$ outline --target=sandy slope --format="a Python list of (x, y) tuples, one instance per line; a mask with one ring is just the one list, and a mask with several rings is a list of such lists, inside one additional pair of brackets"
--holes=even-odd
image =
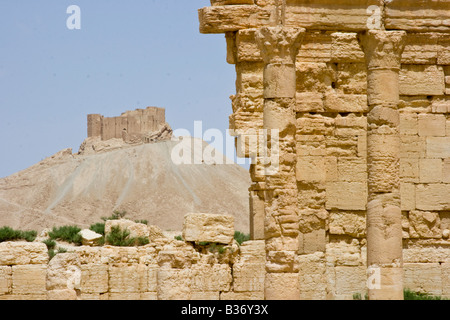
[(235, 164), (209, 164), (175, 165), (171, 159), (171, 151), (179, 143), (173, 140), (155, 143), (123, 148), (101, 153), (72, 155), (71, 149), (61, 151), (53, 156), (42, 161), (27, 169), (0, 180), (0, 226), (6, 225), (23, 230), (28, 229), (40, 230), (47, 227), (72, 224), (84, 226), (100, 221), (101, 217), (110, 216), (114, 210), (126, 210), (128, 219), (144, 219), (166, 230), (181, 230), (184, 215), (189, 212), (202, 212), (230, 214), (235, 216), (235, 226), (237, 230), (248, 232), (248, 190), (250, 179), (247, 170)]

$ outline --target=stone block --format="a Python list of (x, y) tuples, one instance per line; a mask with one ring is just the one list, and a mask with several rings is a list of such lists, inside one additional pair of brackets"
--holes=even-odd
[(220, 295), (220, 300), (264, 300), (265, 298), (264, 291), (258, 292), (235, 292), (229, 291), (231, 292), (221, 292)]
[(338, 181), (359, 182), (365, 182), (367, 179), (367, 164), (364, 158), (355, 157), (349, 158), (342, 157), (338, 159), (337, 169), (338, 171)]
[(450, 184), (417, 184), (416, 187), (416, 209), (427, 211), (428, 210), (432, 211), (437, 210), (450, 210), (450, 196), (449, 198), (450, 190)]
[(259, 292), (264, 291), (264, 286), (265, 276), (266, 272), (264, 263), (238, 263), (233, 266), (233, 287), (235, 292)]
[(443, 95), (445, 91), (444, 72), (442, 66), (430, 65), (403, 65), (401, 70), (399, 79), (400, 95), (410, 95), (414, 96), (423, 95), (429, 96), (436, 95)]
[(415, 185), (412, 183), (401, 183), (400, 185), (401, 205), (401, 209), (402, 211), (406, 211), (415, 210), (416, 208), (415, 189)]
[(157, 292), (158, 296), (158, 300), (189, 300), (191, 297), (191, 282), (192, 284), (191, 269), (170, 269), (162, 268), (158, 270), (158, 288)]
[(329, 182), (334, 182), (338, 181), (338, 158), (333, 156), (328, 156), (330, 157), (325, 157), (326, 177), (326, 181)]
[(401, 113), (400, 114), (400, 122), (399, 126), (400, 130), (400, 134), (405, 135), (414, 135), (418, 134), (418, 117), (417, 113), (403, 112)]
[(0, 243), (0, 265), (15, 265), (38, 264), (46, 264), (48, 261), (48, 252), (47, 248), (45, 244), (40, 242), (24, 242), (20, 241), (18, 242), (4, 242)]
[(55, 289), (53, 290), (48, 290), (47, 293), (47, 300), (60, 300), (64, 301), (77, 300), (77, 292), (73, 289)]
[(47, 294), (10, 294), (12, 295), (6, 294), (8, 295), (0, 295), (0, 301), (3, 300), (21, 300), (34, 301), (32, 300), (39, 301), (46, 300), (47, 298)]
[(118, 247), (106, 245), (101, 247), (100, 248), (100, 262), (105, 264), (126, 263), (131, 264), (139, 262), (138, 247)]
[(157, 293), (155, 292), (144, 292), (140, 294), (140, 300), (158, 300), (157, 295)]
[(443, 167), (443, 163), (442, 159), (419, 159), (420, 183), (438, 183), (442, 181)]
[(347, 243), (343, 241), (335, 242), (329, 242), (326, 246), (326, 258), (327, 264), (335, 266), (359, 266), (364, 265), (365, 261), (362, 256), (362, 252), (359, 241), (355, 238), (351, 243)]
[(445, 115), (439, 114), (418, 114), (418, 132), (419, 136), (426, 136), (445, 137), (446, 133), (445, 131), (446, 123), (446, 119)]
[(359, 43), (357, 33), (347, 33), (338, 32), (330, 34), (332, 38), (331, 53), (331, 60), (334, 62), (364, 62), (364, 54)]
[(310, 32), (306, 31), (299, 52), (297, 56), (298, 61), (305, 62), (329, 62), (331, 58), (331, 48), (332, 42), (331, 35), (328, 33), (317, 32), (313, 31)]
[(372, 134), (368, 134), (368, 154), (370, 154), (372, 158), (380, 158), (385, 157), (395, 159), (399, 156), (401, 139), (394, 135)]
[(426, 155), (426, 140), (429, 138), (424, 137), (420, 137), (416, 135), (400, 135), (400, 158), (421, 158), (430, 157)]
[(80, 289), (81, 275), (80, 262), (77, 253), (60, 253), (51, 259), (47, 267), (47, 290), (51, 290)]
[(310, 156), (304, 157), (306, 156), (301, 156), (297, 158), (296, 167), (296, 175), (297, 181), (306, 182), (325, 182), (326, 178), (325, 160), (324, 157), (317, 156), (317, 157)]
[(415, 158), (401, 158), (400, 161), (400, 176), (403, 182), (419, 182), (419, 159)]
[(315, 92), (296, 92), (296, 104), (293, 111), (300, 112), (323, 112), (324, 110), (323, 93)]
[(137, 292), (112, 292), (107, 296), (109, 296), (108, 299), (111, 300), (119, 300), (117, 301), (124, 300), (140, 300), (141, 296), (141, 293)]
[(436, 263), (404, 263), (404, 287), (413, 291), (435, 295), (442, 295), (442, 272), (440, 264)]
[(315, 253), (297, 256), (297, 262), (299, 270), (299, 283), (300, 295), (299, 299), (304, 300), (325, 300), (327, 289), (326, 264), (323, 253)]
[(265, 281), (265, 300), (298, 300), (300, 296), (299, 275), (298, 273), (267, 273)]
[(205, 34), (212, 33), (223, 33), (231, 31), (236, 31), (244, 29), (255, 28), (269, 25), (271, 20), (271, 10), (258, 7), (254, 5), (228, 5), (226, 6), (221, 6), (205, 7), (199, 10), (200, 32)]
[(402, 55), (402, 64), (424, 64), (431, 65), (436, 64), (437, 60), (438, 52), (441, 48), (438, 44), (438, 37), (433, 34), (408, 34), (406, 38), (404, 51)]
[(439, 43), (440, 49), (438, 52), (437, 57), (437, 64), (442, 65), (450, 65), (450, 40), (443, 38), (445, 39), (440, 39)]
[(324, 63), (298, 62), (296, 65), (297, 70), (296, 89), (298, 93), (309, 92), (321, 93), (325, 93), (330, 88), (332, 84), (335, 80), (335, 70), (331, 68), (328, 64)]
[(368, 111), (367, 99), (367, 95), (355, 94), (341, 94), (330, 92), (325, 94), (324, 107), (326, 112), (335, 112), (337, 113), (342, 112), (346, 113), (349, 112), (362, 113)]
[(202, 242), (210, 242), (228, 244), (232, 243), (234, 235), (234, 216), (225, 215), (200, 213), (190, 213), (185, 216), (182, 235), (185, 241)]
[(448, 137), (427, 137), (426, 140), (426, 154), (427, 158), (450, 158), (450, 136)]
[(351, 237), (360, 238), (365, 237), (366, 225), (366, 217), (365, 212), (361, 211), (330, 211), (329, 228), (329, 233), (337, 235), (347, 235)]
[(324, 252), (327, 240), (326, 239), (326, 233), (325, 228), (321, 228), (316, 230), (312, 230), (307, 233), (299, 233), (299, 253), (304, 254), (308, 254), (318, 252)]
[(443, 169), (442, 182), (445, 183), (450, 183), (450, 158), (445, 158), (443, 164)]
[(250, 238), (254, 240), (260, 240), (264, 239), (264, 220), (265, 214), (264, 203), (264, 199), (261, 199), (257, 191), (250, 191), (250, 199), (249, 197), (250, 205)]
[(367, 291), (366, 284), (367, 281), (366, 268), (365, 266), (335, 266), (335, 277), (336, 289), (335, 296), (337, 300), (352, 300), (355, 293), (361, 293), (363, 297)]
[(12, 267), (10, 266), (0, 266), (0, 296), (6, 294), (10, 294), (12, 289)]
[(230, 286), (233, 280), (232, 278), (230, 266), (225, 264), (216, 264), (212, 265), (208, 264), (196, 264), (191, 267), (191, 276), (192, 280), (191, 287), (192, 292), (211, 292), (228, 291), (230, 290)]
[(16, 265), (12, 267), (12, 294), (46, 294), (46, 287), (47, 265), (42, 265), (36, 264), (34, 265)]
[(442, 232), (440, 226), (440, 218), (438, 212), (433, 212), (413, 210), (409, 212), (409, 222), (410, 226), (409, 230), (409, 234), (411, 238), (419, 238), (424, 239), (435, 238), (440, 239), (442, 236)]
[(251, 240), (243, 243), (240, 247), (240, 256), (239, 263), (245, 263), (264, 264), (266, 260), (265, 240)]
[(412, 6), (408, 0), (392, 0), (394, 1), (387, 2), (385, 8), (385, 26), (387, 30), (405, 30), (413, 32), (448, 32), (450, 28), (446, 22), (449, 18), (449, 3), (440, 1), (436, 2), (432, 1), (423, 2), (424, 6), (420, 6), (419, 3)]
[(443, 263), (441, 264), (442, 272), (442, 295), (448, 298), (450, 297), (450, 263)]
[(337, 90), (345, 94), (358, 94), (367, 95), (367, 71), (365, 63), (339, 63), (337, 66), (337, 77), (335, 85)]
[(145, 265), (136, 264), (132, 265), (124, 264), (119, 264), (115, 265), (109, 265), (109, 293), (138, 293), (148, 291), (144, 289), (146, 289), (148, 281), (148, 274), (147, 269)]
[(99, 293), (103, 293), (108, 292), (108, 265), (104, 264), (84, 264), (80, 266), (81, 270), (81, 280), (80, 289), (82, 293), (90, 294)]
[(366, 210), (367, 194), (367, 184), (362, 182), (326, 182), (326, 208), (329, 209), (356, 210)]

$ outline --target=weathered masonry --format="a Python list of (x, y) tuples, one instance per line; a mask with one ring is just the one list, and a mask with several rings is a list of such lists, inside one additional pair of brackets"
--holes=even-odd
[(88, 124), (88, 138), (97, 137), (101, 137), (102, 142), (103, 141), (115, 138), (119, 139), (130, 140), (134, 138), (139, 138), (147, 133), (157, 131), (160, 125), (165, 123), (165, 108), (149, 107), (145, 109), (137, 109), (133, 111), (128, 111), (117, 117), (105, 117), (99, 114), (90, 114), (87, 116)]
[[(200, 29), (201, 33), (225, 33), (227, 46), (227, 61), (236, 66), (236, 93), (232, 96), (230, 124), (236, 135), (238, 153), (254, 160), (250, 170), (253, 185), (249, 189), (252, 235), (253, 240), (264, 240), (266, 253), (265, 299), (336, 299), (349, 297), (352, 292), (368, 293), (369, 299), (402, 299), (404, 288), (448, 296), (450, 290), (450, 1), (442, 0), (337, 0), (211, 0), (211, 6), (199, 10)], [(279, 133), (279, 171), (268, 176), (266, 158), (261, 155), (254, 136), (262, 129)]]

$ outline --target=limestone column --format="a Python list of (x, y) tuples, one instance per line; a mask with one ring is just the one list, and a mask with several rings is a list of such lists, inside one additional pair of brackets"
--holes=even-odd
[(265, 298), (271, 300), (284, 299), (299, 299), (298, 271), (295, 266), (295, 257), (298, 250), (299, 222), (297, 210), (297, 191), (295, 170), (296, 164), (296, 121), (294, 109), (296, 90), (296, 72), (295, 61), (305, 29), (299, 28), (286, 28), (282, 26), (265, 27), (258, 30), (256, 37), (264, 62), (264, 117), (263, 126), (268, 135), (268, 149), (272, 163), (266, 164), (269, 169), (265, 176), (265, 186), (264, 207), (265, 211), (264, 232), (266, 247), (266, 265)]
[(361, 44), (365, 53), (367, 68), (367, 90), (369, 110), (368, 117), (367, 157), (368, 165), (367, 241), (368, 293), (370, 300), (403, 300), (403, 273), (400, 192), (400, 172), (399, 168), (400, 150), (399, 115), (398, 107), (399, 101), (399, 74), (406, 33), (402, 31), (391, 31), (371, 30), (361, 36)]

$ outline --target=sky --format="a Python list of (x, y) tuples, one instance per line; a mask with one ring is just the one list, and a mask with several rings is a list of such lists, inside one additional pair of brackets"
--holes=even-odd
[[(198, 9), (210, 5), (209, 0), (31, 0), (0, 0), (0, 171), (0, 178), (24, 169), (65, 148), (72, 148), (75, 154), (87, 135), (87, 114), (101, 114), (107, 117), (118, 116), (123, 112), (149, 106), (166, 108), (166, 120), (173, 129), (186, 129), (194, 135), (194, 121), (202, 121), (203, 131), (212, 128), (221, 130), (225, 135), (228, 128), (228, 118), (232, 111), (229, 96), (235, 93), (235, 68), (226, 62), (226, 42), (223, 34), (205, 35), (199, 33)], [(80, 8), (80, 29), (69, 29), (66, 23), (72, 21), (73, 12), (67, 13), (67, 8), (73, 4)]]

